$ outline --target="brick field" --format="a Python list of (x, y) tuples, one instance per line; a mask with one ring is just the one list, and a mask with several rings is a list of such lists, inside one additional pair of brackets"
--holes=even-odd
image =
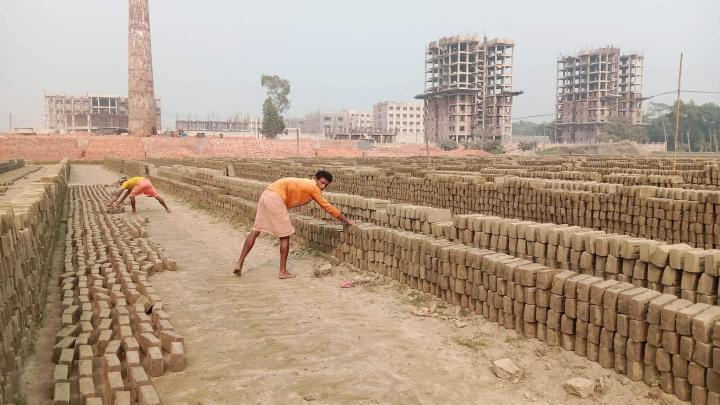
[[(3, 275), (14, 282), (4, 287), (3, 352), (3, 398), (10, 404), (21, 386), (52, 404), (301, 403), (465, 403), (502, 401), (508, 403), (661, 402), (720, 404), (720, 309), (718, 303), (720, 268), (720, 159), (709, 157), (681, 158), (674, 171), (671, 159), (642, 157), (443, 157), (321, 156), (316, 158), (256, 159), (175, 154), (143, 160), (107, 159), (102, 167), (67, 164), (37, 165), (12, 160), (0, 166), (7, 183), (2, 228)], [(308, 177), (321, 167), (331, 171), (336, 179), (324, 195), (356, 224), (345, 229), (313, 204), (290, 211), (296, 231), (289, 265), (300, 277), (280, 282), (272, 277), (278, 263), (273, 238), (260, 239), (242, 279), (229, 274), (261, 193), (275, 179), (287, 176)], [(154, 200), (139, 198), (140, 214), (106, 211), (102, 205), (119, 173), (149, 177), (174, 211), (166, 215)], [(47, 301), (57, 319), (38, 329), (43, 299), (55, 285), (60, 289)], [(32, 336), (52, 336), (31, 355)], [(20, 371), (26, 367), (39, 383), (20, 382)], [(344, 279), (355, 281), (356, 288), (339, 289)], [(83, 184), (68, 184), (73, 175)], [(50, 259), (60, 251), (64, 260)]]

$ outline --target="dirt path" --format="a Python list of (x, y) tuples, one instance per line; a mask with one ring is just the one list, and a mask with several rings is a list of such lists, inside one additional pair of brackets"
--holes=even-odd
[[(638, 404), (680, 403), (675, 399), (641, 383), (632, 383), (625, 377), (578, 356), (524, 337), (477, 317), (455, 315), (455, 308), (441, 309), (447, 319), (412, 315), (418, 305), (429, 305), (422, 296), (397, 288), (394, 283), (339, 289), (339, 280), (356, 276), (343, 266), (335, 266), (335, 275), (321, 278), (313, 277), (313, 270), (328, 262), (302, 249), (294, 249), (288, 268), (299, 275), (295, 280), (277, 280), (278, 250), (275, 240), (259, 238), (240, 279), (230, 274), (246, 232), (228, 222), (192, 207), (169, 195), (164, 195), (173, 213), (167, 215), (156, 201), (142, 197), (138, 201), (139, 215), (149, 217), (149, 233), (178, 263), (178, 271), (154, 274), (151, 279), (177, 331), (184, 336), (188, 364), (185, 370), (153, 379), (166, 404), (212, 400), (219, 404), (338, 403), (380, 404), (512, 403), (617, 403), (631, 401)], [(582, 400), (565, 393), (561, 384), (575, 375), (603, 381), (603, 388), (593, 397)], [(517, 381), (499, 380), (490, 369), (492, 360), (510, 356), (524, 371)], [(112, 181), (117, 175), (95, 166), (73, 166), (73, 179), (97, 183)]]

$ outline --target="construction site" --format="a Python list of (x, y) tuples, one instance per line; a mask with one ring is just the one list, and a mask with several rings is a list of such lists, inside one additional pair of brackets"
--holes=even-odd
[[(553, 136), (569, 144), (542, 149), (492, 151), (472, 147), (473, 142), (506, 145), (513, 134), (512, 105), (523, 92), (514, 87), (515, 40), (465, 34), (443, 37), (424, 46), (424, 90), (411, 101), (379, 101), (371, 109), (308, 113), (302, 118), (281, 117), (269, 90), (261, 119), (238, 115), (226, 120), (176, 119), (177, 129), (197, 132), (195, 136), (162, 136), (159, 99), (155, 97), (148, 0), (128, 0), (128, 96), (46, 94), (44, 118), (50, 131), (39, 135), (0, 134), (0, 405), (443, 404), (720, 404), (720, 155), (683, 146), (679, 118), (675, 123), (673, 148), (624, 140), (597, 144), (608, 125), (621, 119), (630, 128), (643, 126), (644, 55), (609, 46), (548, 59), (556, 74)], [(267, 137), (272, 116), (280, 120), (282, 137)], [(708, 148), (720, 141), (720, 133), (710, 133), (705, 141)], [(311, 126), (321, 137), (299, 136)], [(676, 112), (682, 108), (678, 83)], [(467, 146), (444, 147), (448, 140)]]

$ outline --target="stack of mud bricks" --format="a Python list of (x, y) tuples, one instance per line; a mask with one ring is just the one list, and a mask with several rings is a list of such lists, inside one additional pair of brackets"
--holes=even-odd
[(386, 215), (381, 215), (373, 222), (383, 226), (402, 229), (410, 231), (419, 232), (426, 235), (434, 235), (438, 233), (439, 228), (451, 222), (452, 216), (450, 210), (446, 209), (402, 204), (388, 204), (385, 209)]
[(67, 174), (67, 160), (57, 165), (44, 166), (41, 178), (35, 182), (25, 185), (16, 197), (9, 201), (0, 201), (0, 309), (0, 394), (0, 403), (13, 403), (19, 390), (19, 376), (30, 352), (30, 347), (35, 335), (37, 326), (42, 314), (55, 244), (53, 238), (55, 228), (59, 222), (62, 203), (66, 188)]
[(9, 160), (1, 160), (0, 163), (0, 174), (13, 170), (23, 167), (25, 163), (23, 159), (13, 159)]
[[(323, 194), (326, 200), (336, 207), (347, 217), (353, 221), (370, 222), (374, 223), (387, 218), (386, 208), (391, 201), (386, 200), (371, 198), (339, 193), (333, 193), (325, 192)], [(331, 216), (325, 212), (322, 208), (315, 204), (308, 204), (301, 208), (303, 214), (319, 218), (327, 219), (331, 219)]]
[(362, 223), (342, 234), (339, 258), (362, 269), (383, 274), (411, 287), (437, 296), (447, 301), (470, 309), (492, 321), (530, 337), (578, 354), (637, 381), (643, 381), (696, 404), (719, 404), (720, 398), (720, 306), (697, 303), (621, 281), (565, 270), (553, 269), (522, 258), (404, 231)]
[(683, 244), (668, 245), (663, 242), (614, 234), (574, 226), (539, 223), (482, 215), (455, 215), (453, 219), (453, 226), (448, 238), (474, 247), (490, 249), (520, 257), (549, 266), (626, 282), (696, 302), (717, 304), (718, 290), (718, 278), (720, 274), (720, 250), (706, 250)]
[(144, 226), (136, 220), (107, 215), (104, 210), (104, 205), (110, 195), (106, 187), (96, 186), (70, 186), (69, 222), (65, 243), (65, 270), (60, 279), (62, 295), (62, 329), (57, 333), (53, 353), (55, 383), (53, 397), (54, 404), (128, 404), (154, 405), (161, 403), (151, 379), (166, 372), (184, 369), (185, 359), (182, 336), (176, 333), (162, 302), (147, 277), (155, 271), (176, 270), (176, 264), (151, 240), (146, 238)]

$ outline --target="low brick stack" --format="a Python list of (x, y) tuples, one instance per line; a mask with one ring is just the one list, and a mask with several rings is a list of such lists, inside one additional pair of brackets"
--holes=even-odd
[(86, 186), (70, 186), (69, 218), (66, 239), (65, 270), (60, 279), (62, 294), (62, 328), (56, 335), (53, 357), (55, 363), (53, 403), (57, 405), (76, 403), (98, 405), (105, 404), (128, 405), (132, 404), (155, 405), (161, 402), (152, 382), (152, 377), (161, 376), (164, 372), (182, 370), (185, 365), (183, 338), (175, 332), (168, 315), (148, 278), (155, 271), (176, 270), (176, 265), (153, 240), (147, 239), (144, 225), (136, 220), (106, 214), (105, 203), (110, 197), (108, 190), (98, 185)]
[(40, 170), (41, 166), (31, 165), (23, 166), (0, 174), (0, 186), (8, 186), (12, 185), (16, 181), (30, 174)]
[(24, 185), (19, 193), (11, 200), (0, 200), (0, 403), (13, 403), (18, 390), (19, 375), (29, 354), (31, 344), (44, 306), (54, 246), (54, 230), (60, 218), (68, 171), (67, 161), (57, 164), (43, 167), (41, 175), (37, 181)]

